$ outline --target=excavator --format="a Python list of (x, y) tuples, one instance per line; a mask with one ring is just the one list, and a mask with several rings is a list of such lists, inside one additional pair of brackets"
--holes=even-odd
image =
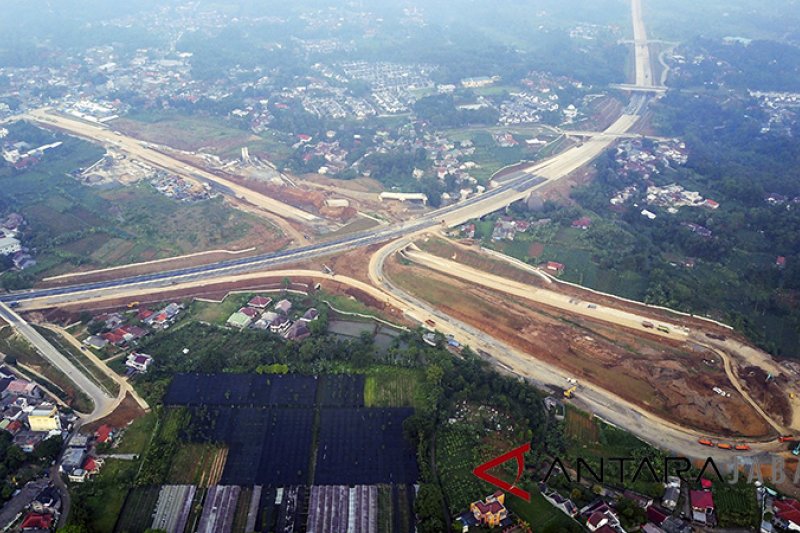
[(566, 390), (565, 390), (563, 394), (565, 398), (570, 399), (574, 398), (574, 394), (577, 389), (577, 385), (575, 385), (570, 388)]

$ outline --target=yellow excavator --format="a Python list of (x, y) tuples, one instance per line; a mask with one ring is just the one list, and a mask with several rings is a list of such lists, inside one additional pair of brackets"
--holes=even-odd
[(570, 388), (566, 390), (565, 390), (563, 394), (565, 398), (570, 399), (574, 397), (574, 394), (578, 387), (575, 385)]

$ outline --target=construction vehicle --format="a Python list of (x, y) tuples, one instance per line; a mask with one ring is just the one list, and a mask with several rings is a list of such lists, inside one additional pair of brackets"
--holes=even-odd
[(710, 439), (702, 438), (698, 440), (698, 443), (705, 446), (713, 446), (714, 444)]
[(781, 436), (778, 438), (778, 442), (784, 443), (785, 442), (791, 441), (795, 439), (795, 437), (791, 435), (783, 435), (785, 436)]
[(430, 319), (426, 319), (428, 320), (425, 320), (425, 324), (426, 324), (431, 327), (435, 327), (436, 324), (434, 320)]
[(655, 327), (653, 323), (652, 322), (644, 321), (642, 323), (643, 328), (652, 329)]
[(733, 447), (729, 444), (725, 443), (718, 443), (717, 446), (718, 448), (726, 450), (731, 450), (732, 448)]
[(128, 302), (127, 307), (130, 309), (137, 307), (141, 304), (140, 303), (139, 301), (133, 301), (129, 303)]
[(798, 442), (798, 443), (794, 448), (791, 453), (795, 456), (800, 456), (800, 442)]
[(670, 333), (670, 329), (667, 327), (663, 325), (659, 325), (657, 328), (658, 331), (665, 333)]
[(747, 451), (751, 449), (749, 445), (743, 444), (738, 444), (735, 446), (735, 450), (740, 451)]
[(574, 394), (578, 388), (576, 384), (570, 388), (566, 390), (565, 390), (563, 394), (565, 398), (570, 399), (574, 398)]

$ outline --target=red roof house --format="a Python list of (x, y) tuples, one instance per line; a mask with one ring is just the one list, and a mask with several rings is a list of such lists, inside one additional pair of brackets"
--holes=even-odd
[(785, 499), (783, 500), (775, 500), (773, 503), (773, 508), (775, 512), (775, 516), (786, 525), (786, 529), (800, 529), (800, 502), (793, 499)]
[(151, 310), (146, 308), (141, 308), (138, 313), (137, 316), (138, 319), (143, 321), (147, 319), (153, 315), (155, 313)]
[(263, 309), (267, 308), (271, 304), (272, 300), (271, 298), (262, 296), (255, 296), (248, 302), (248, 306)]
[(783, 256), (778, 256), (775, 263), (776, 265), (777, 266), (782, 268), (785, 267), (786, 263), (786, 258)]
[(102, 424), (97, 430), (95, 434), (96, 438), (97, 438), (97, 442), (102, 443), (109, 442), (112, 438), (113, 428), (106, 424)]
[(560, 273), (564, 271), (565, 267), (566, 266), (561, 263), (552, 261), (548, 261), (546, 265), (547, 270), (555, 272)]
[(251, 318), (255, 318), (259, 314), (257, 310), (251, 307), (244, 307), (240, 309), (239, 308), (239, 312)]
[(22, 531), (29, 530), (48, 530), (52, 527), (53, 521), (53, 515), (49, 514), (28, 513), (23, 520), (21, 527)]
[(706, 513), (712, 512), (715, 508), (712, 493), (706, 490), (690, 490), (690, 497), (692, 509), (698, 511)]
[(712, 482), (706, 478), (702, 478), (700, 481), (702, 489), (711, 489), (712, 487)]
[(592, 222), (589, 217), (584, 216), (580, 218), (573, 221), (571, 225), (574, 228), (585, 230), (591, 227)]

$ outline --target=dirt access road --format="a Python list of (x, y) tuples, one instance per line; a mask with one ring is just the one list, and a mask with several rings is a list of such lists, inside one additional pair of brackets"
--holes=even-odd
[(302, 233), (292, 226), (289, 221), (304, 225), (320, 222), (320, 218), (312, 214), (274, 199), (218, 176), (201, 168), (186, 163), (152, 148), (150, 144), (131, 137), (116, 133), (102, 125), (96, 125), (74, 118), (59, 114), (50, 109), (33, 110), (25, 115), (25, 119), (32, 121), (41, 126), (58, 129), (118, 150), (134, 158), (181, 176), (192, 181), (204, 180), (220, 185), (225, 190), (230, 190), (235, 200), (247, 202), (260, 210), (262, 215), (269, 214), (268, 219), (280, 227), (286, 234), (299, 242), (303, 242)]
[[(680, 342), (689, 341), (690, 329), (665, 320), (654, 320), (634, 313), (596, 304), (578, 299), (549, 289), (535, 287), (482, 271), (420, 251), (413, 245), (401, 252), (403, 257), (439, 272), (467, 281), (472, 284), (520, 297), (570, 313), (605, 322), (615, 326), (623, 327), (646, 334), (659, 336)], [(711, 349), (721, 357), (728, 380), (753, 408), (779, 435), (788, 432), (786, 428), (766, 413), (752, 398), (740, 382), (738, 376), (732, 367), (729, 355), (725, 351), (710, 345), (705, 341), (693, 340), (694, 343)], [(665, 331), (658, 330), (663, 327)]]

